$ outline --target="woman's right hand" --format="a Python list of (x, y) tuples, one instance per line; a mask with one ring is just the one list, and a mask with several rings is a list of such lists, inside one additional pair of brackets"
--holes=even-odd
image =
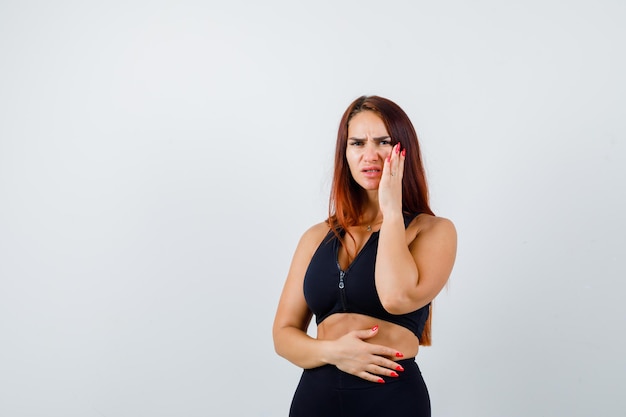
[(329, 361), (342, 371), (372, 382), (385, 383), (381, 376), (396, 377), (399, 375), (396, 373), (404, 370), (401, 366), (389, 358), (399, 358), (403, 357), (402, 353), (394, 349), (384, 346), (369, 343), (365, 341), (375, 336), (378, 332), (378, 325), (370, 329), (352, 331), (333, 341)]

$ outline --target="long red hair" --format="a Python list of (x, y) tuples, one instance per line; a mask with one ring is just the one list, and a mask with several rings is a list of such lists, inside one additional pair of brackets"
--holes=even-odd
[[(350, 237), (349, 228), (358, 224), (363, 214), (366, 196), (365, 192), (356, 182), (351, 175), (346, 156), (349, 123), (356, 114), (365, 111), (371, 111), (378, 115), (383, 121), (390, 137), (392, 146), (400, 142), (401, 148), (406, 150), (402, 189), (402, 201), (403, 213), (410, 215), (425, 213), (434, 215), (429, 205), (429, 194), (417, 134), (407, 114), (395, 103), (388, 99), (378, 96), (361, 96), (352, 102), (345, 111), (340, 121), (337, 136), (333, 178), (330, 195), (328, 224), (334, 232), (338, 239), (345, 240), (340, 231), (345, 231)], [(420, 345), (431, 345), (431, 327), (432, 307), (431, 303), (430, 313), (420, 340)]]

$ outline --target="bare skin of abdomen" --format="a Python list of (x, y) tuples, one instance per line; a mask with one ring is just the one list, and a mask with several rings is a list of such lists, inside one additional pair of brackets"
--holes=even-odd
[[(419, 341), (415, 334), (406, 328), (398, 325), (368, 316), (352, 313), (337, 313), (328, 317), (321, 323), (317, 326), (317, 339), (322, 340), (335, 340), (354, 330), (365, 330), (377, 325), (380, 327), (376, 336), (364, 340), (369, 343), (385, 346), (396, 350), (402, 353), (404, 358), (411, 358), (417, 355), (419, 348)], [(402, 358), (391, 357), (388, 359), (397, 360)]]

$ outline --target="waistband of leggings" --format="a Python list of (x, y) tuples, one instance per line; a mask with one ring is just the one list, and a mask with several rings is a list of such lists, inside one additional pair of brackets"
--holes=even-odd
[(370, 388), (372, 387), (398, 383), (413, 378), (421, 378), (421, 372), (415, 358), (406, 358), (395, 362), (405, 370), (397, 371), (398, 377), (381, 376), (385, 383), (383, 384), (372, 382), (339, 370), (335, 365), (326, 365), (317, 368), (307, 369), (303, 372), (309, 377), (318, 377), (324, 379), (325, 383), (337, 388), (346, 389)]

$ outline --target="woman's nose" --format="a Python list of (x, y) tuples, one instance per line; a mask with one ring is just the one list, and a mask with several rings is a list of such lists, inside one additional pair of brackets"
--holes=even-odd
[(372, 162), (378, 161), (380, 157), (378, 150), (374, 145), (368, 144), (365, 148), (365, 152), (364, 157), (365, 161)]

